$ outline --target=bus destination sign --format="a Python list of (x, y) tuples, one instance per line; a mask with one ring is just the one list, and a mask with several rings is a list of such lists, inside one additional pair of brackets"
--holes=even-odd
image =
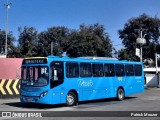
[(41, 58), (39, 59), (24, 59), (22, 64), (43, 64), (47, 63), (47, 59), (45, 58)]

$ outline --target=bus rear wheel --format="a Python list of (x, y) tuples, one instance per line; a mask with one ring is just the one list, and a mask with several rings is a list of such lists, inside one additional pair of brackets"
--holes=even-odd
[(67, 95), (66, 102), (67, 106), (73, 106), (77, 104), (77, 99), (76, 95), (72, 92), (69, 92)]
[(120, 101), (124, 100), (125, 96), (124, 90), (121, 88), (120, 87), (117, 91), (117, 99)]

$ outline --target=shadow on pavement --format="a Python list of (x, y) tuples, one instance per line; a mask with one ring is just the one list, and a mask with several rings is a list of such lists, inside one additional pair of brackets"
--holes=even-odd
[(6, 105), (14, 107), (23, 108), (30, 108), (41, 109), (54, 108), (62, 107), (66, 106), (63, 104), (53, 105), (43, 104), (31, 103), (27, 103), (15, 102), (12, 102), (8, 103), (3, 103)]
[[(52, 108), (50, 109), (54, 108), (65, 107), (67, 106), (64, 104), (51, 105), (45, 104), (30, 103), (13, 102), (9, 102), (11, 103), (4, 103), (4, 105), (12, 106), (13, 107), (24, 108), (28, 108), (43, 109), (48, 109)], [(118, 104), (121, 102), (119, 101), (115, 98), (108, 98), (106, 99), (91, 100), (89, 101), (79, 102), (79, 105), (92, 104), (96, 104), (94, 105), (101, 104)], [(138, 97), (126, 97), (124, 101), (127, 100), (133, 100)]]
[[(79, 106), (81, 104), (88, 104), (92, 103), (97, 104), (102, 104), (100, 103), (104, 104), (104, 102), (108, 104), (119, 104), (120, 101), (117, 100), (117, 98), (105, 98), (107, 99), (103, 99), (91, 100), (87, 101), (79, 102)], [(138, 97), (125, 97), (124, 101), (127, 100), (132, 100)]]

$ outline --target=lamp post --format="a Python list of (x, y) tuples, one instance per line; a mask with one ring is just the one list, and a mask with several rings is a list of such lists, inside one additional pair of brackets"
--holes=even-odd
[(5, 54), (7, 58), (8, 49), (7, 51), (8, 46), (7, 41), (8, 43), (8, 9), (10, 8), (11, 4), (12, 3), (8, 3), (8, 0), (7, 1), (5, 5), (6, 9), (6, 35), (5, 48)]
[(134, 29), (140, 31), (140, 37), (137, 38), (136, 43), (139, 44), (140, 44), (140, 60), (142, 63), (142, 47), (145, 43), (146, 45), (146, 39), (144, 38), (146, 34), (142, 35), (144, 34), (142, 34), (144, 30), (147, 30), (145, 29)]

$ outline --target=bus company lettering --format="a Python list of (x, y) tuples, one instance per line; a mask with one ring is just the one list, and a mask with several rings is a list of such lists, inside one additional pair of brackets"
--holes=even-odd
[(93, 86), (93, 81), (91, 80), (86, 81), (82, 79), (78, 80), (79, 82), (79, 84), (77, 85), (85, 87)]

